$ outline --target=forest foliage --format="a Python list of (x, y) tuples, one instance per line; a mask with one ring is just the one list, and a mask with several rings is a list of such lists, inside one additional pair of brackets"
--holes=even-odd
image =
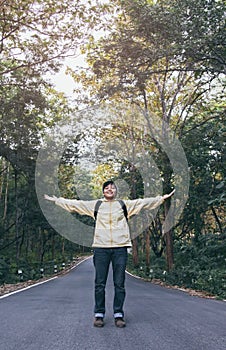
[[(129, 268), (144, 277), (164, 279), (170, 283), (207, 291), (221, 297), (226, 297), (225, 189), (225, 2), (214, 0), (154, 1), (150, 0), (92, 1), (69, 0), (62, 2), (58, 0), (6, 1), (2, 0), (0, 22), (0, 251), (0, 283), (15, 282), (21, 278), (17, 271), (23, 270), (23, 278), (30, 279), (39, 278), (45, 265), (45, 273), (54, 274), (54, 266), (68, 263), (79, 253), (90, 251), (90, 247), (71, 241), (60, 235), (48, 222), (40, 207), (35, 186), (35, 172), (38, 155), (45, 142), (59, 132), (57, 127), (71, 123), (72, 134), (67, 140), (68, 144), (61, 159), (58, 171), (58, 191), (53, 194), (71, 198), (80, 198), (80, 193), (87, 198), (101, 197), (101, 185), (104, 180), (111, 178), (117, 179), (127, 198), (143, 197), (148, 186), (155, 194), (159, 189), (166, 193), (176, 186), (182, 193), (183, 174), (178, 174), (170, 163), (169, 155), (161, 146), (175, 138), (180, 144), (186, 157), (189, 173), (189, 194), (183, 204), (183, 210), (175, 225), (165, 233), (163, 223), (171, 207), (168, 202), (160, 208), (154, 219), (144, 213), (134, 222), (135, 228), (145, 227), (142, 233), (133, 239), (133, 249)], [(64, 59), (68, 56), (75, 57), (82, 53), (86, 60), (86, 66), (67, 69), (77, 84), (71, 102), (62, 93), (55, 90), (46, 77), (46, 73), (55, 74), (61, 67)], [(144, 168), (154, 173), (152, 179), (147, 180), (144, 169), (142, 174), (134, 162), (141, 158)], [(82, 222), (92, 227), (93, 221), (83, 216)], [(144, 165), (144, 159), (152, 159), (154, 164)], [(46, 161), (50, 168), (52, 153)]]

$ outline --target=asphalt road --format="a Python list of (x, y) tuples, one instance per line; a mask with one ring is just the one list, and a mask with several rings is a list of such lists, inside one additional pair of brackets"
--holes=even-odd
[(226, 350), (226, 302), (206, 299), (189, 295), (181, 291), (166, 288), (142, 281), (127, 275), (126, 281), (127, 295), (125, 305), (125, 316), (128, 326), (122, 330), (115, 327), (112, 314), (113, 290), (111, 273), (109, 277), (106, 295), (107, 311), (105, 319), (106, 323), (104, 328), (93, 328), (93, 302), (94, 273), (92, 259), (87, 259), (68, 274), (50, 281), (4, 298), (0, 299), (0, 350), (96, 350), (176, 350)]

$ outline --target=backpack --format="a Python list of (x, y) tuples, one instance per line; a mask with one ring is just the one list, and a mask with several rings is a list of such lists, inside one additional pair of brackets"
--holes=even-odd
[[(118, 201), (120, 204), (123, 210), (125, 218), (126, 218), (126, 219), (128, 223), (128, 214), (126, 206), (123, 200), (118, 200)], [(102, 200), (98, 200), (95, 205), (94, 212), (94, 216), (95, 220), (96, 220), (99, 208), (102, 203)]]

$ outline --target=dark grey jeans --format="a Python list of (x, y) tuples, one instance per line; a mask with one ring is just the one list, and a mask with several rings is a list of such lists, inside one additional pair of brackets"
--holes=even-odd
[(105, 314), (105, 288), (107, 280), (109, 269), (110, 263), (112, 263), (113, 276), (114, 288), (114, 295), (113, 310), (115, 316), (124, 316), (123, 307), (124, 302), (126, 293), (125, 290), (125, 273), (127, 261), (127, 247), (120, 247), (118, 248), (95, 248), (94, 253), (93, 260), (95, 268), (95, 306), (94, 310), (95, 314)]

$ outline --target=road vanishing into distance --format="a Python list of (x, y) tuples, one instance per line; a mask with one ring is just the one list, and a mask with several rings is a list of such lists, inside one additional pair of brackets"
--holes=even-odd
[(93, 328), (94, 280), (94, 271), (91, 257), (65, 275), (25, 290), (0, 299), (0, 350), (110, 350), (218, 350), (226, 350), (226, 302), (192, 296), (182, 291), (170, 289), (137, 279), (129, 275), (126, 276), (126, 287), (127, 293), (125, 305), (125, 317), (127, 324), (125, 328), (119, 329), (114, 326), (112, 305), (113, 301), (113, 290), (112, 275), (110, 271), (106, 291), (106, 301), (107, 309), (104, 328)]

